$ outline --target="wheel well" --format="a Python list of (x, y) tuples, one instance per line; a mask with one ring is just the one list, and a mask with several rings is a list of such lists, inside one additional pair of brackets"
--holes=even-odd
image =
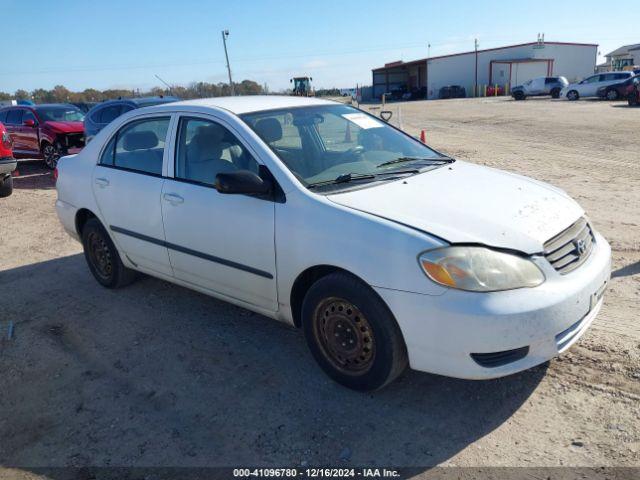
[(353, 274), (341, 268), (329, 265), (318, 265), (307, 269), (298, 275), (294, 283), (291, 291), (290, 302), (294, 324), (296, 327), (300, 327), (302, 323), (301, 313), (302, 309), (302, 304), (305, 296), (310, 287), (319, 279), (334, 272), (343, 272), (352, 276)]
[(87, 221), (91, 218), (96, 218), (96, 215), (91, 212), (90, 210), (82, 208), (76, 213), (75, 222), (76, 231), (81, 238), (82, 236), (82, 231)]

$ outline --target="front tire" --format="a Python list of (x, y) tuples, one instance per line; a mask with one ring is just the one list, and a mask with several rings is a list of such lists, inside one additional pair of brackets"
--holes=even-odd
[(62, 148), (58, 142), (51, 144), (47, 142), (43, 142), (41, 149), (43, 160), (47, 168), (52, 170), (56, 168), (58, 160), (62, 155)]
[(638, 90), (633, 90), (628, 96), (628, 105), (632, 107), (638, 106), (639, 94)]
[(333, 273), (318, 280), (308, 291), (302, 304), (302, 317), (305, 339), (315, 359), (328, 376), (337, 382), (351, 389), (365, 391), (380, 389), (398, 377), (406, 368), (408, 363), (406, 348), (400, 329), (388, 308), (373, 290), (356, 278), (345, 273)]
[(551, 91), (551, 97), (554, 99), (558, 99), (560, 96), (560, 89), (556, 88)]
[(572, 90), (567, 93), (567, 99), (571, 101), (575, 101), (579, 100), (580, 96), (578, 92), (574, 90)]
[(13, 178), (10, 174), (4, 178), (4, 179), (0, 180), (0, 198), (4, 198), (8, 197), (12, 194), (13, 190)]
[(112, 289), (123, 287), (133, 282), (136, 277), (136, 272), (124, 266), (121, 260), (116, 248), (108, 234), (100, 222), (96, 218), (92, 218), (87, 221), (82, 230), (82, 241), (85, 258), (91, 272), (95, 278), (102, 286)]
[(517, 101), (522, 101), (526, 99), (526, 97), (524, 93), (520, 91), (518, 91), (514, 93), (514, 99)]

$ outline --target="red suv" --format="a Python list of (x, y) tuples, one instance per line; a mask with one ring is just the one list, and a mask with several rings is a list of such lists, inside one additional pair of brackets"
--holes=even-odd
[(16, 158), (42, 158), (48, 168), (54, 169), (60, 156), (78, 152), (84, 145), (84, 130), (83, 125), (84, 115), (82, 111), (73, 105), (61, 104), (44, 104), (32, 106), (13, 106), (0, 109), (0, 122), (4, 124), (13, 141), (13, 153)]
[(13, 188), (13, 182), (11, 174), (16, 167), (17, 163), (12, 154), (12, 140), (3, 124), (0, 122), (0, 198), (11, 195)]

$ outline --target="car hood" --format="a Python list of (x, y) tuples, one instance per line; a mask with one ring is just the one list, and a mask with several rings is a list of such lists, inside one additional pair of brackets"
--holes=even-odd
[(458, 161), (453, 164), (407, 178), (367, 188), (329, 195), (329, 199), (335, 203), (394, 221), (441, 238), (451, 243), (472, 243), (519, 251), (530, 254), (542, 252), (545, 242), (568, 227), (585, 213), (580, 206), (561, 190), (544, 183), (503, 171)]
[(64, 133), (81, 133), (84, 131), (84, 127), (83, 122), (75, 122), (53, 121), (48, 121), (44, 123), (45, 128), (46, 127), (57, 132)]

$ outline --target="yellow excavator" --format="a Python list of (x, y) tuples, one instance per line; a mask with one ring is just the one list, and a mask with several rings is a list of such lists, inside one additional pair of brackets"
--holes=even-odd
[(313, 78), (304, 76), (306, 77), (295, 77), (289, 80), (293, 84), (293, 88), (292, 92), (294, 96), (304, 96), (306, 97), (315, 96), (315, 92), (312, 88), (311, 83)]

